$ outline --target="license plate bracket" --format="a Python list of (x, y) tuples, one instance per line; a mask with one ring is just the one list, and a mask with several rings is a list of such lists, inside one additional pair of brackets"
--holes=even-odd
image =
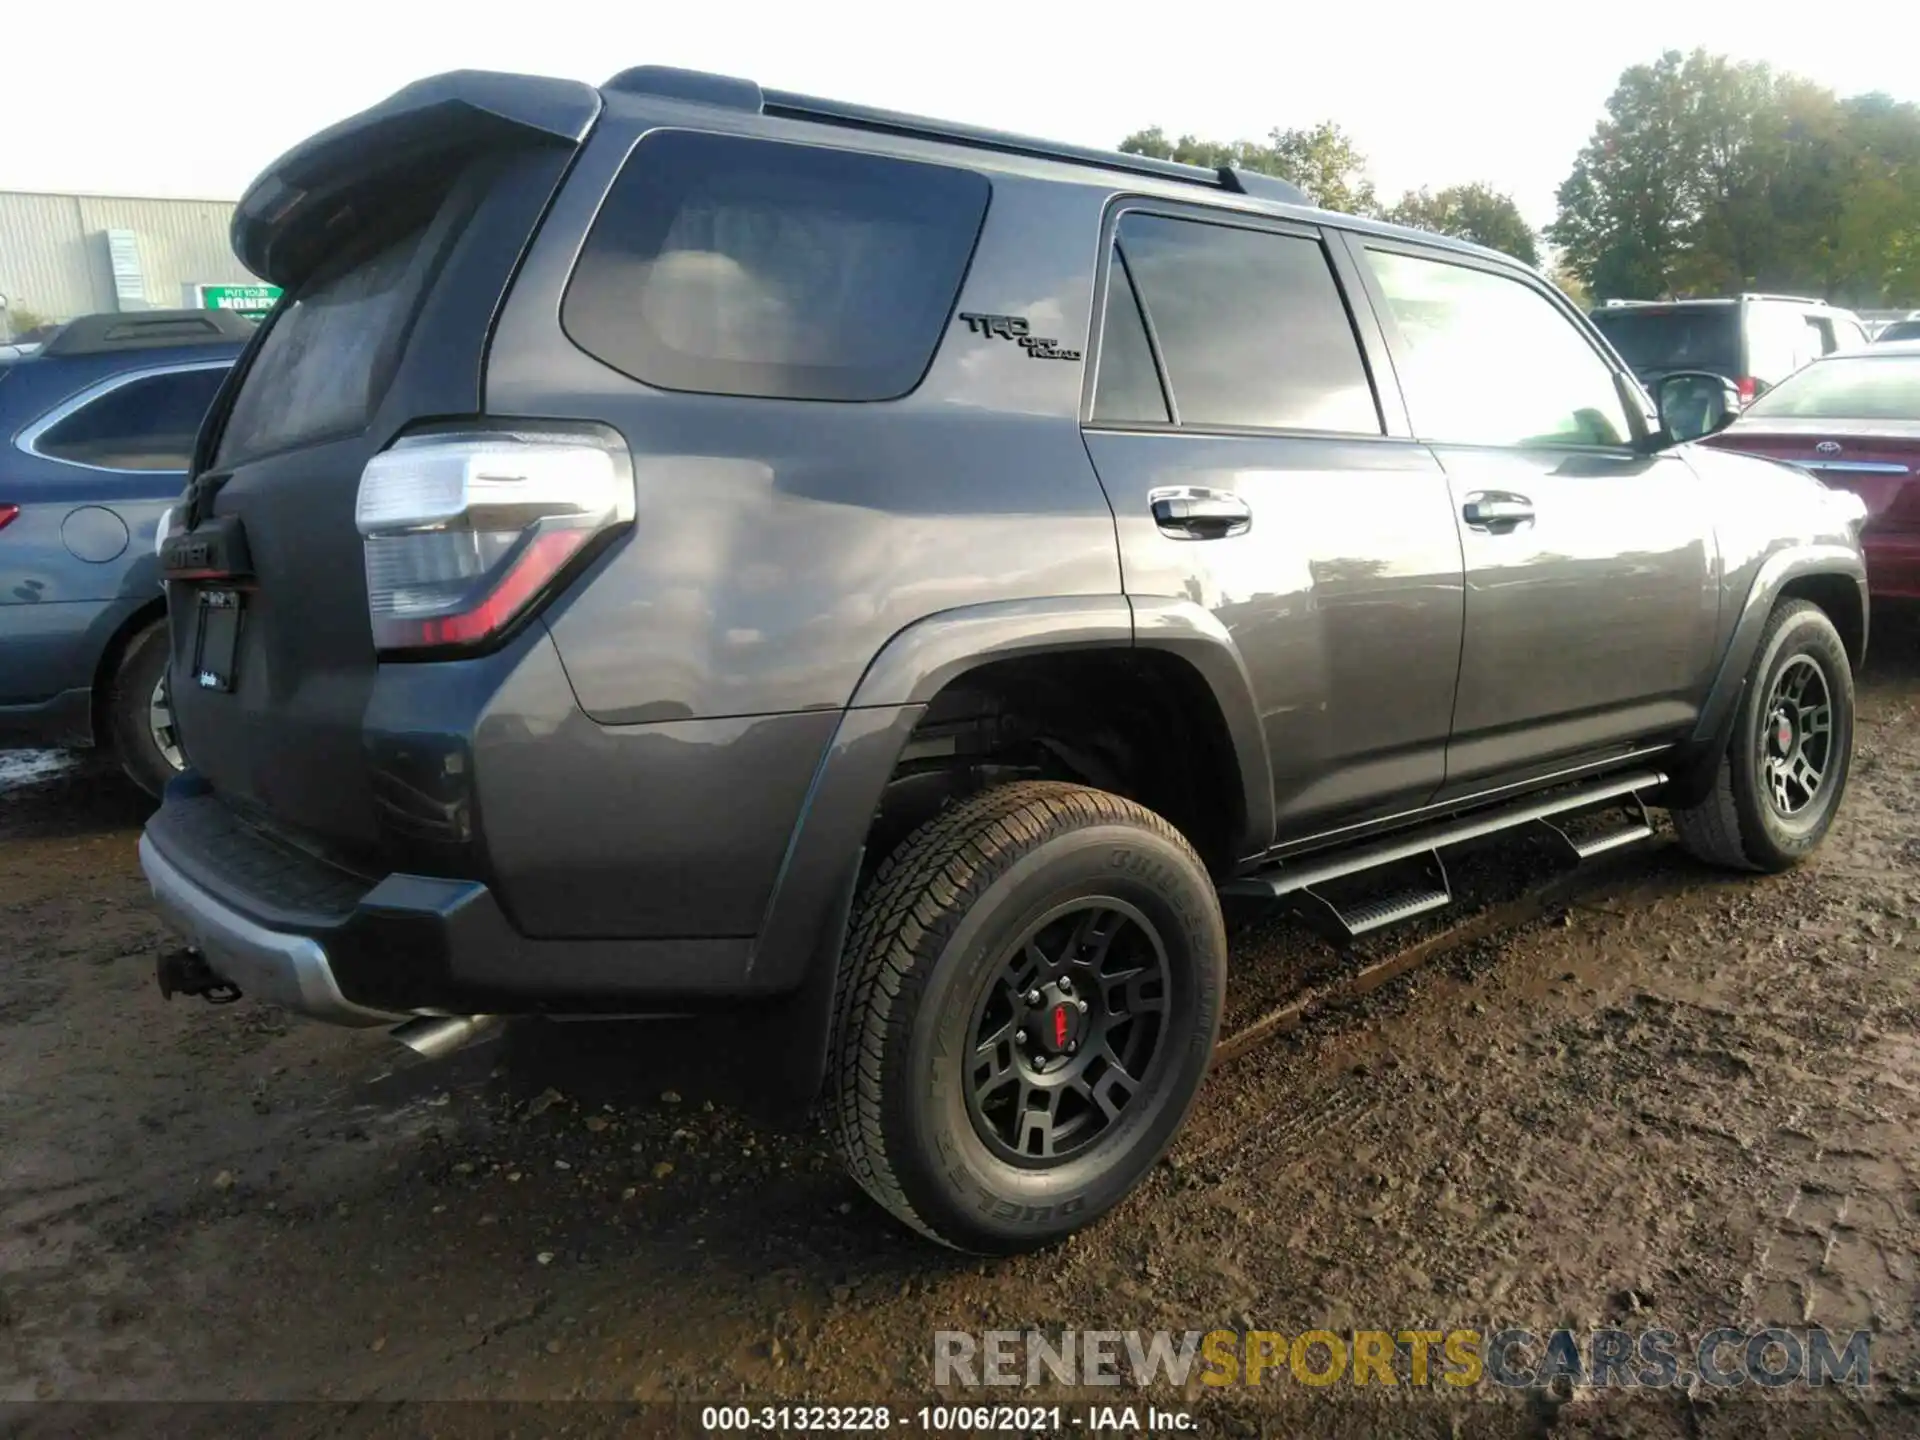
[(197, 596), (193, 675), (198, 688), (225, 693), (231, 692), (235, 686), (238, 643), (243, 614), (242, 592), (232, 589), (201, 589)]

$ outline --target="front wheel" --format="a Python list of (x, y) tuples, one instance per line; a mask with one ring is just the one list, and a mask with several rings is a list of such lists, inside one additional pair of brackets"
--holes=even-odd
[(1197, 1097), (1216, 1039), (1224, 991), (1226, 944), (1216, 893), (1206, 870), (1182, 836), (1160, 817), (1116, 795), (1068, 784), (1023, 781), (977, 794), (926, 823), (886, 859), (863, 893), (850, 928), (829, 1081), (828, 1124), (837, 1148), (863, 1189), (894, 1215), (938, 1242), (978, 1253), (1004, 1253), (1041, 1246), (1087, 1224), (1120, 1201), (1163, 1154)]
[(1711, 792), (1700, 804), (1672, 812), (1680, 844), (1699, 859), (1728, 868), (1779, 872), (1801, 862), (1820, 845), (1836, 816), (1848, 780), (1854, 732), (1854, 689), (1850, 663), (1842, 640), (1828, 616), (1810, 601), (1792, 600), (1779, 605), (1769, 619), (1739, 704), (1734, 731)]

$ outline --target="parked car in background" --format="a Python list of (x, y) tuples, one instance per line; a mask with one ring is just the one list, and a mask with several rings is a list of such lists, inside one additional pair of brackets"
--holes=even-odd
[[(1706, 445), (1789, 461), (1812, 472), (1830, 486), (1853, 491), (1865, 502), (1868, 515), (1862, 534), (1870, 590), (1875, 598), (1920, 599), (1920, 342), (1892, 342), (1816, 361), (1729, 418), (1709, 413), (1701, 423)], [(1678, 410), (1671, 392), (1662, 401)]]
[(1905, 342), (1920, 340), (1920, 311), (1903, 319), (1891, 322), (1880, 329), (1874, 336), (1874, 343)]
[(159, 958), (162, 989), (226, 1000), (240, 990), (340, 1024), (385, 1024), (434, 1053), (503, 1013), (673, 1013), (717, 1007), (771, 1027), (757, 1072), (768, 1095), (822, 1105), (852, 1175), (903, 1223), (958, 1248), (1006, 1252), (1054, 1240), (1118, 1203), (1169, 1146), (1209, 1069), (1227, 978), (1220, 890), (1308, 906), (1348, 937), (1450, 904), (1443, 849), (1586, 810), (1603, 828), (1556, 833), (1570, 862), (1653, 834), (1645, 805), (1666, 805), (1691, 853), (1735, 870), (1784, 870), (1818, 847), (1845, 793), (1855, 665), (1867, 640), (1858, 504), (1788, 465), (1672, 443), (1649, 401), (1580, 313), (1532, 270), (1468, 242), (1318, 209), (1282, 180), (1058, 145), (682, 72), (641, 67), (605, 84), (463, 72), (424, 81), (301, 144), (250, 187), (233, 220), (239, 260), (286, 293), (206, 423), (196, 471), (164, 537), (179, 735), (190, 761), (142, 836), (142, 865), (183, 945)]
[(1867, 346), (1867, 333), (1856, 315), (1816, 299), (1747, 293), (1736, 297), (1665, 302), (1611, 301), (1591, 312), (1591, 319), (1645, 386), (1655, 388), (1667, 375), (1680, 372), (1709, 372), (1732, 381), (1743, 405), (1816, 358)]
[(155, 522), (181, 492), (201, 420), (254, 327), (241, 317), (210, 311), (155, 311), (82, 317), (64, 326), (35, 353), (0, 364), (0, 747), (111, 745), (131, 779), (154, 794), (179, 767), (165, 685), (165, 611), (154, 547)]

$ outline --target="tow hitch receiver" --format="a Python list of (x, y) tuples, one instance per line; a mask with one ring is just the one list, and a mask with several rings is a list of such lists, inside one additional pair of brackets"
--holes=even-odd
[(171, 999), (176, 993), (189, 996), (197, 996), (212, 1004), (223, 1005), (241, 999), (241, 992), (237, 986), (219, 976), (209, 967), (200, 953), (192, 948), (181, 948), (162, 953), (157, 960), (157, 982), (164, 998)]

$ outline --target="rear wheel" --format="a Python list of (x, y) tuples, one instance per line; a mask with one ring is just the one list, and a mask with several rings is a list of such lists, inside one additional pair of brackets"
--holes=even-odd
[(1741, 698), (1734, 731), (1711, 792), (1701, 804), (1672, 812), (1680, 844), (1696, 857), (1729, 868), (1779, 872), (1802, 861), (1820, 845), (1838, 812), (1848, 778), (1853, 738), (1854, 692), (1850, 665), (1843, 642), (1828, 616), (1810, 601), (1794, 600), (1781, 604), (1770, 617)]
[(169, 780), (183, 768), (184, 760), (174, 728), (171, 703), (167, 691), (168, 634), (165, 622), (156, 622), (135, 633), (125, 647), (109, 689), (106, 718), (112, 744), (125, 773), (143, 790), (156, 798)]
[(1189, 844), (1161, 817), (1113, 794), (1067, 784), (1022, 781), (973, 796), (919, 828), (885, 861), (862, 894), (850, 931), (829, 1081), (828, 1124), (837, 1147), (861, 1186), (894, 1215), (937, 1241), (968, 1251), (1002, 1253), (1044, 1245), (1090, 1222), (1125, 1197), (1164, 1152), (1198, 1095), (1216, 1038), (1224, 989), (1226, 943), (1214, 886)]

